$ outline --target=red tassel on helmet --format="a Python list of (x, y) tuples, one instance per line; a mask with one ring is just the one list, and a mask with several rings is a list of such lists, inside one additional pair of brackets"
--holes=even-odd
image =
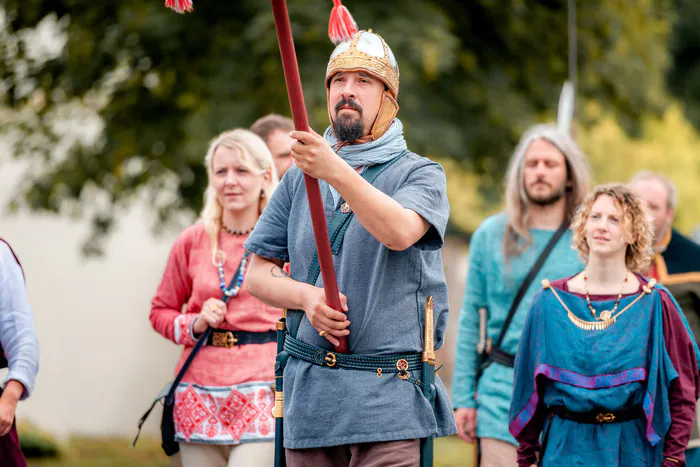
[(191, 0), (165, 0), (165, 6), (179, 13), (190, 12), (193, 10), (193, 5)]
[(358, 30), (357, 25), (347, 8), (341, 4), (341, 0), (334, 0), (334, 6), (331, 12), (329, 23), (328, 33), (331, 40), (336, 45), (344, 41), (350, 40), (354, 34)]

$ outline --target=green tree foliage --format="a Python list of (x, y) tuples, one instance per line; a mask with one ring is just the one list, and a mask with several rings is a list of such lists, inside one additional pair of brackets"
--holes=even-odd
[(676, 0), (676, 12), (670, 44), (671, 60), (672, 64), (668, 74), (668, 85), (671, 91), (684, 105), (684, 110), (687, 118), (694, 124), (696, 128), (700, 128), (700, 9), (700, 3), (694, 0)]
[(586, 131), (581, 132), (581, 144), (589, 157), (594, 174), (594, 183), (627, 182), (639, 170), (649, 170), (665, 174), (676, 186), (678, 201), (675, 226), (687, 234), (692, 234), (700, 225), (700, 205), (697, 201), (700, 197), (700, 186), (697, 179), (700, 172), (700, 159), (697, 154), (697, 149), (700, 145), (700, 137), (693, 127), (684, 117), (679, 104), (672, 104), (661, 118), (644, 118), (641, 123), (644, 128), (642, 136), (636, 139), (628, 138), (612, 118), (605, 117)]
[[(254, 0), (229, 1), (195, 0), (195, 13), (179, 16), (163, 7), (161, 0), (4, 0), (0, 48), (0, 129), (14, 141), (12, 152), (30, 163), (19, 197), (34, 209), (91, 215), (99, 244), (100, 235), (108, 232), (119, 209), (146, 195), (158, 225), (171, 218), (175, 212), (199, 210), (207, 178), (201, 162), (209, 139), (225, 129), (247, 125), (266, 112), (288, 113), (287, 97), (269, 2)], [(422, 154), (454, 160), (478, 174), (485, 199), (497, 201), (506, 160), (521, 133), (538, 119), (553, 116), (562, 82), (567, 78), (566, 0), (434, 0), (346, 0), (361, 28), (372, 28), (387, 39), (401, 66), (400, 114), (411, 149)], [(584, 100), (595, 100), (628, 131), (635, 132), (640, 115), (662, 112), (662, 80), (667, 60), (668, 7), (660, 1), (593, 0), (578, 3), (579, 91)], [(323, 79), (331, 45), (326, 34), (331, 0), (288, 0), (310, 123), (319, 133), (328, 124)], [(593, 122), (583, 114), (584, 126)]]

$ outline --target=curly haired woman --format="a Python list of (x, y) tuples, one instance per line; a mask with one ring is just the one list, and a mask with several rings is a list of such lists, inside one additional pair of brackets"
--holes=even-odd
[(572, 224), (574, 245), (586, 265), (583, 271), (571, 277), (544, 283), (533, 301), (516, 359), (515, 389), (510, 412), (510, 430), (519, 442), (518, 465), (684, 466), (684, 453), (690, 434), (695, 413), (695, 402), (700, 394), (698, 367), (698, 350), (674, 299), (664, 288), (638, 274), (650, 262), (652, 237), (650, 219), (644, 203), (622, 184), (598, 186), (581, 206)]

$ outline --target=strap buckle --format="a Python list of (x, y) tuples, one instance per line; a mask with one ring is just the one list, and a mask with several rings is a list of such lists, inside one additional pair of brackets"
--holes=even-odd
[(333, 367), (336, 365), (337, 359), (336, 355), (332, 352), (328, 352), (325, 357), (324, 359), (328, 367)]
[(230, 330), (225, 332), (214, 332), (212, 339), (212, 345), (216, 347), (231, 348), (235, 346), (238, 340)]
[(600, 423), (613, 423), (616, 417), (613, 413), (604, 413), (600, 413), (596, 415), (596, 420)]

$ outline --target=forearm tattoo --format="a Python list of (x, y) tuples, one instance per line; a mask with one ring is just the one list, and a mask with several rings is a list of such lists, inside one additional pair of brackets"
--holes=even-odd
[(273, 265), (270, 271), (272, 277), (280, 278), (283, 277), (290, 277), (283, 269), (276, 265)]

